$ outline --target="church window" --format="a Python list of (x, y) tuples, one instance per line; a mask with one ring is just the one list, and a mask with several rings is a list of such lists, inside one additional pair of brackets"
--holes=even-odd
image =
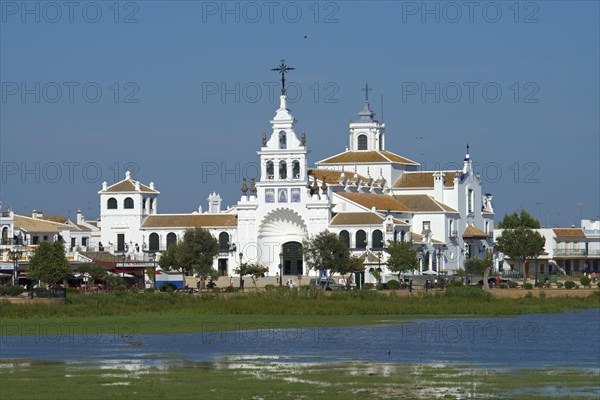
[(300, 177), (300, 163), (298, 160), (294, 160), (293, 163), (293, 179), (299, 179)]
[(279, 193), (278, 198), (280, 203), (287, 203), (287, 189), (279, 189)]
[(468, 213), (473, 213), (474, 207), (474, 193), (472, 189), (469, 189), (468, 192), (468, 200), (467, 198), (468, 206)]
[(357, 137), (357, 149), (360, 150), (367, 150), (368, 148), (368, 140), (366, 135), (362, 134)]
[(219, 240), (218, 238), (219, 244), (219, 248), (221, 252), (224, 252), (229, 251), (229, 245), (230, 247), (229, 238), (229, 234), (226, 232), (221, 232), (219, 235)]
[(381, 230), (374, 230), (372, 234), (372, 247), (378, 249), (384, 248), (383, 247), (383, 234)]
[(280, 131), (279, 134), (279, 148), (282, 149), (287, 149), (287, 141), (286, 132), (284, 131)]
[(301, 200), (301, 196), (300, 189), (298, 188), (292, 188), (291, 191), (291, 202), (299, 203)]
[(346, 230), (342, 230), (339, 234), (340, 239), (349, 249), (350, 247), (350, 236), (348, 231)]
[(287, 163), (284, 161), (280, 161), (279, 166), (279, 178), (282, 179), (287, 179)]
[(267, 179), (269, 180), (273, 180), (274, 178), (274, 166), (273, 161), (269, 160), (266, 164), (266, 169)]
[(273, 203), (275, 202), (274, 195), (274, 189), (266, 189), (265, 192), (265, 202), (268, 203)]
[(149, 251), (155, 251), (153, 252), (159, 251), (160, 247), (160, 239), (158, 234), (154, 232), (149, 235)]
[(114, 198), (109, 198), (107, 202), (107, 208), (110, 209), (116, 209), (118, 208), (118, 204), (116, 199)]
[(127, 209), (133, 209), (134, 207), (134, 202), (132, 198), (128, 197), (124, 199), (124, 208)]
[(365, 231), (363, 230), (358, 230), (356, 233), (355, 237), (356, 241), (355, 246), (358, 249), (366, 249), (367, 241), (367, 236)]
[(166, 242), (167, 250), (171, 245), (176, 244), (177, 241), (177, 237), (175, 233), (173, 232), (171, 232), (167, 234), (166, 238)]

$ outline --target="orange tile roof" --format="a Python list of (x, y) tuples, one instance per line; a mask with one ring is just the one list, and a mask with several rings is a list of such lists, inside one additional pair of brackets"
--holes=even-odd
[(582, 229), (576, 228), (557, 228), (552, 230), (557, 237), (580, 237), (584, 238), (585, 234)]
[(347, 151), (320, 161), (316, 163), (317, 165), (322, 164), (344, 164), (367, 163), (397, 163), (413, 165), (419, 165), (416, 162), (387, 151)]
[(232, 214), (162, 214), (160, 215), (151, 215), (146, 218), (141, 227), (142, 228), (182, 228), (205, 227), (237, 227), (237, 216)]
[(383, 211), (389, 210), (395, 212), (406, 212), (411, 211), (405, 206), (396, 200), (391, 196), (383, 194), (364, 193), (346, 192), (335, 192), (335, 194), (366, 208), (371, 209), (374, 207), (378, 210)]
[[(422, 172), (404, 172), (393, 185), (394, 188), (434, 188), (434, 182), (433, 171), (424, 171)], [(444, 180), (444, 187), (452, 187), (454, 184), (454, 179), (457, 171), (442, 171), (445, 173)], [(462, 174), (462, 170), (458, 172)]]
[(40, 216), (36, 218), (38, 219), (42, 219), (47, 221), (61, 223), (61, 224), (65, 224), (70, 220), (66, 217), (56, 215), (58, 216)]
[(332, 183), (330, 184), (339, 183), (342, 179), (341, 175), (343, 172), (348, 179), (354, 180), (358, 177), (364, 180), (368, 179), (353, 172), (348, 172), (335, 170), (319, 169), (308, 169), (308, 175), (316, 178), (321, 182), (325, 177), (327, 184)]
[[(136, 181), (130, 179), (126, 179), (114, 184), (102, 192), (136, 192), (135, 185)], [(140, 183), (140, 192), (158, 193), (157, 191), (152, 189), (145, 185)]]
[(394, 198), (404, 205), (413, 212), (451, 212), (456, 213), (457, 211), (450, 207), (444, 204), (437, 201), (428, 195), (394, 195)]
[(331, 221), (330, 225), (381, 225), (385, 219), (378, 214), (371, 212), (342, 212), (335, 215)]
[(475, 227), (476, 226), (468, 226), (463, 233), (463, 238), (479, 239), (483, 239), (488, 238), (489, 235)]
[(36, 218), (27, 217), (18, 215), (14, 215), (14, 225), (19, 228), (25, 231), (30, 232), (53, 232), (57, 233), (64, 230), (71, 230), (75, 231), (79, 229), (75, 227), (67, 224), (48, 221), (42, 219)]

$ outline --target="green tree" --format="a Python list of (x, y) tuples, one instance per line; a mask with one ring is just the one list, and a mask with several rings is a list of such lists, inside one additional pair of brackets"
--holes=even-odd
[(178, 253), (179, 243), (172, 243), (167, 249), (160, 257), (158, 264), (163, 270), (181, 269), (178, 263), (177, 255)]
[(520, 213), (514, 212), (511, 214), (505, 214), (502, 220), (497, 224), (497, 228), (502, 229), (515, 229), (521, 227), (532, 229), (540, 229), (540, 222), (524, 210), (521, 210)]
[(108, 274), (104, 267), (101, 266), (94, 263), (81, 263), (77, 268), (78, 272), (84, 274), (88, 274), (93, 280), (100, 279), (105, 279)]
[(490, 272), (493, 265), (493, 260), (491, 256), (488, 256), (484, 258), (476, 257), (471, 257), (465, 260), (465, 268), (469, 274), (474, 275), (482, 276), (483, 285), (483, 289), (487, 291), (490, 290), (488, 282)]
[(386, 263), (389, 270), (398, 274), (398, 276), (406, 271), (418, 269), (419, 263), (417, 256), (417, 252), (412, 246), (410, 242), (389, 242), (389, 243), (385, 250), (390, 255)]
[(243, 263), (240, 268), (236, 268), (234, 272), (242, 276), (250, 276), (256, 290), (256, 284), (259, 278), (264, 276), (266, 269), (258, 263)]
[[(519, 262), (522, 267), (527, 259), (534, 259), (544, 252), (545, 239), (540, 233), (525, 227), (518, 227), (515, 229), (505, 229), (499, 237), (497, 237), (495, 247), (496, 251), (503, 253), (512, 260)], [(525, 274), (525, 281), (527, 278), (527, 274)]]
[(32, 280), (39, 280), (45, 283), (52, 284), (57, 284), (71, 278), (73, 274), (69, 263), (65, 255), (65, 251), (62, 243), (58, 241), (51, 243), (47, 241), (41, 241), (30, 260), (28, 275)]
[(176, 269), (180, 269), (184, 275), (188, 276), (193, 274), (197, 274), (204, 278), (211, 275), (213, 262), (219, 251), (219, 242), (211, 235), (209, 231), (200, 227), (185, 231), (183, 239), (180, 243), (171, 244), (167, 250), (161, 257), (159, 264), (164, 270)]
[(358, 257), (351, 256), (347, 258), (345, 263), (338, 268), (337, 272), (344, 276), (346, 283), (346, 287), (349, 291), (351, 282), (350, 278), (353, 273), (358, 272), (362, 272), (366, 269), (363, 261), (364, 260)]
[(329, 276), (334, 273), (343, 273), (347, 272), (348, 264), (350, 256), (350, 252), (345, 243), (341, 240), (337, 234), (326, 231), (324, 231), (313, 237), (303, 242), (303, 252), (307, 266), (311, 269), (318, 270), (325, 269), (329, 271)]
[(106, 279), (107, 275), (107, 271), (101, 266), (94, 263), (81, 263), (77, 268), (78, 272), (85, 275), (87, 274), (88, 277), (92, 279), (87, 282), (92, 286), (95, 280), (102, 280)]

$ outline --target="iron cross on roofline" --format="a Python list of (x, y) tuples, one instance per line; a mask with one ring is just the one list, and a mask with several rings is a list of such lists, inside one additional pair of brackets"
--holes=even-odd
[(368, 83), (368, 81), (365, 86), (365, 88), (361, 89), (361, 90), (365, 92), (365, 101), (368, 102), (368, 95), (369, 91), (371, 91), (374, 89), (369, 88)]
[(280, 65), (276, 68), (271, 69), (272, 71), (276, 71), (280, 73), (281, 75), (282, 86), (281, 93), (283, 95), (285, 95), (285, 75), (288, 71), (295, 70), (295, 68), (287, 66), (284, 59), (282, 59)]

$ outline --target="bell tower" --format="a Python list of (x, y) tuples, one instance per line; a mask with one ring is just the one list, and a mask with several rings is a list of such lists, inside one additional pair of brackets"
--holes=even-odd
[(385, 151), (385, 124), (374, 119), (375, 114), (370, 108), (368, 97), (369, 91), (373, 90), (366, 83), (364, 90), (365, 92), (365, 103), (362, 111), (358, 112), (358, 120), (349, 124), (349, 144), (348, 149), (351, 151)]

